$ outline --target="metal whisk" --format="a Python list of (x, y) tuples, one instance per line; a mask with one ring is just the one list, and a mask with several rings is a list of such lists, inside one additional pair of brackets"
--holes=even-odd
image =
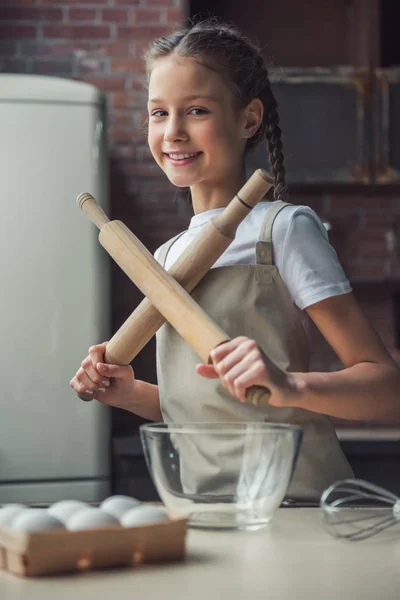
[(329, 533), (335, 537), (356, 541), (365, 539), (378, 533), (400, 522), (400, 499), (394, 494), (378, 486), (360, 479), (347, 479), (336, 482), (323, 492), (320, 503), (322, 511), (322, 523)]

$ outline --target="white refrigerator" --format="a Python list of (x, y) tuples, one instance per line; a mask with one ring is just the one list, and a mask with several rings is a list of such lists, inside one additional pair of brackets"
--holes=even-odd
[(107, 212), (108, 206), (108, 171), (104, 98), (95, 87), (80, 82), (48, 76), (0, 74), (0, 502), (46, 503), (68, 498), (96, 502), (110, 494), (110, 410), (94, 401), (87, 404), (78, 398), (68, 384), (92, 344), (110, 339), (110, 260), (97, 238), (98, 231), (76, 205), (76, 196), (85, 191), (92, 193)]

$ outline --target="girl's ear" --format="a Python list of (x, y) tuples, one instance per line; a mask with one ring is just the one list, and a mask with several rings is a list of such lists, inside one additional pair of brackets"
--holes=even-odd
[(258, 98), (253, 98), (244, 110), (244, 123), (243, 138), (249, 139), (249, 138), (253, 137), (259, 128), (262, 122), (264, 111), (264, 107), (262, 101)]

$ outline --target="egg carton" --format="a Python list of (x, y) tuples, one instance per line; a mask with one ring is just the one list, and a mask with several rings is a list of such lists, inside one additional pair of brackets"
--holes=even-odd
[(133, 527), (111, 526), (95, 529), (78, 531), (54, 530), (28, 532), (16, 531), (0, 527), (0, 568), (16, 575), (29, 577), (59, 573), (73, 573), (94, 569), (101, 569), (139, 565), (143, 563), (159, 563), (182, 560), (185, 556), (187, 525), (187, 519), (172, 519), (155, 524)]

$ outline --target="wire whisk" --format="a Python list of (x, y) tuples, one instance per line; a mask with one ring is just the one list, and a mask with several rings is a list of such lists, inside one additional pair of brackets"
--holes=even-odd
[(329, 533), (335, 537), (355, 541), (366, 539), (388, 528), (400, 523), (400, 499), (394, 494), (376, 485), (360, 479), (347, 479), (336, 482), (324, 491), (321, 497), (320, 506), (322, 510), (322, 523)]

